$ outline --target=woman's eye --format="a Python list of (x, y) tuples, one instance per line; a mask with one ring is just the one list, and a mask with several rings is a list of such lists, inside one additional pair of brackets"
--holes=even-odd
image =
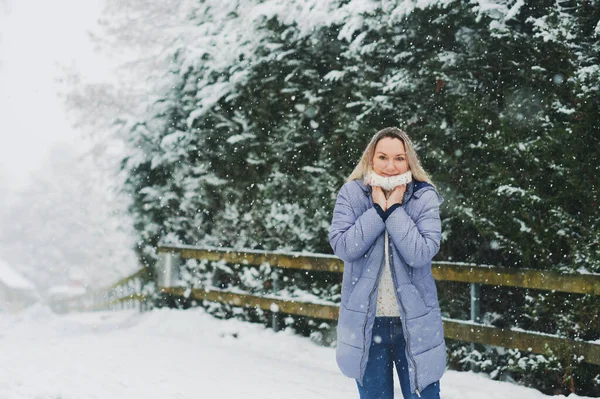
[(403, 161), (404, 159), (404, 157), (400, 157), (396, 159), (399, 161)]
[(381, 160), (385, 160), (385, 156), (379, 156), (380, 161)]

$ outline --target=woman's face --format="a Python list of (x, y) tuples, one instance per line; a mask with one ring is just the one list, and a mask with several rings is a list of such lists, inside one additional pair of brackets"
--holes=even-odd
[(388, 137), (386, 137), (378, 141), (376, 146), (374, 156), (372, 162), (372, 167), (375, 173), (387, 177), (394, 176), (399, 174), (406, 173), (409, 169), (404, 143), (400, 139)]

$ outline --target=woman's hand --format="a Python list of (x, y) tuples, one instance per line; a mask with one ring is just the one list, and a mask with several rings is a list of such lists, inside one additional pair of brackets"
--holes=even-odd
[(372, 186), (372, 194), (373, 202), (378, 204), (382, 209), (384, 211), (388, 210), (387, 209), (387, 204), (386, 200), (385, 195), (382, 188), (378, 186)]
[(399, 185), (392, 191), (387, 200), (386, 207), (386, 209), (390, 207), (395, 204), (402, 204), (404, 194), (406, 190), (406, 185)]

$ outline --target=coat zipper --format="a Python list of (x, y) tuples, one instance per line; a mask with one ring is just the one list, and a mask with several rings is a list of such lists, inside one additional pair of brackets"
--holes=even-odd
[[(375, 287), (378, 287), (381, 274), (383, 270), (383, 266), (381, 267), (380, 267), (376, 281), (369, 295), (369, 300), (367, 308), (367, 316), (363, 325), (363, 353), (361, 359), (361, 366), (362, 366), (366, 353), (366, 326), (370, 312), (371, 302), (372, 304), (371, 298), (375, 289)], [(363, 375), (363, 371), (361, 369), (361, 380)]]
[(406, 339), (409, 356), (413, 364), (415, 371), (415, 392), (419, 398), (421, 396), (419, 390), (418, 382), (417, 377), (417, 366), (416, 362), (412, 356), (410, 349), (410, 334), (408, 329), (406, 325), (406, 311), (404, 306), (399, 298), (397, 293), (398, 285), (394, 271), (393, 260), (389, 255), (389, 235), (386, 229), (385, 234), (385, 246), (386, 258), (390, 260), (390, 269), (394, 283), (395, 296), (403, 311), (402, 313), (404, 317), (404, 327), (406, 331), (407, 339)]

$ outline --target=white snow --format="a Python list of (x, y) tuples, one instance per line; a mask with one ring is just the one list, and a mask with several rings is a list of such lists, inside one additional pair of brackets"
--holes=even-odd
[(507, 21), (514, 18), (520, 11), (521, 8), (524, 4), (524, 0), (517, 0), (512, 6), (506, 15), (505, 14), (504, 20)]
[(239, 142), (251, 139), (254, 139), (256, 136), (254, 134), (246, 133), (241, 133), (243, 134), (239, 134), (231, 136), (225, 141), (230, 144), (235, 144)]
[[(185, 310), (162, 309), (140, 314), (134, 311), (78, 313), (59, 316), (38, 305), (16, 315), (0, 315), (0, 399), (70, 399), (193, 398), (296, 399), (319, 398), (337, 399), (358, 398), (355, 381), (343, 376), (336, 365), (334, 349), (318, 346), (308, 339), (285, 331), (277, 333), (260, 325), (232, 320), (217, 320), (200, 308)], [(441, 381), (442, 399), (503, 399), (511, 397), (522, 399), (552, 398), (535, 390), (505, 382), (494, 381), (481, 374), (447, 371)], [(396, 379), (396, 397), (401, 398), (400, 388)], [(552, 396), (557, 399), (565, 396)]]
[(83, 295), (86, 293), (85, 287), (75, 286), (61, 285), (59, 286), (54, 286), (50, 288), (46, 293), (50, 296), (67, 298), (65, 297), (73, 297)]
[(18, 273), (6, 262), (0, 259), (0, 282), (6, 286), (14, 289), (29, 290), (35, 290), (35, 286), (29, 281), (24, 277)]
[(542, 201), (540, 197), (525, 190), (521, 188), (508, 185), (500, 185), (496, 190), (498, 196), (507, 196), (507, 197), (519, 195), (522, 197), (527, 197), (534, 202), (538, 202)]
[(337, 70), (333, 70), (329, 72), (323, 77), (324, 80), (331, 81), (335, 81), (343, 79), (344, 75), (345, 77), (345, 72), (343, 71)]

